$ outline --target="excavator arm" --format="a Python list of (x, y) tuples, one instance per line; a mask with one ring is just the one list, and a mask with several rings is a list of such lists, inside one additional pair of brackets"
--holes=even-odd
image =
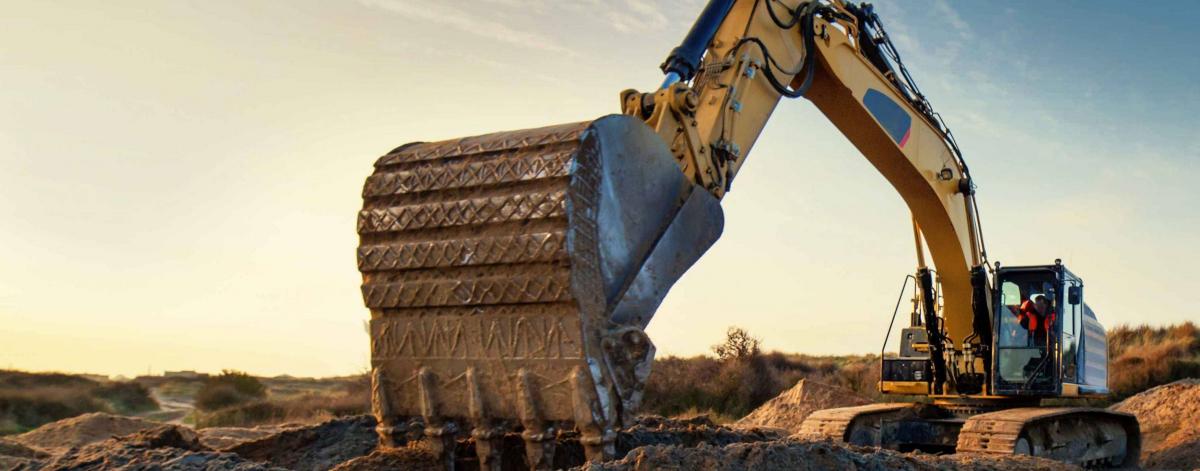
[[(780, 99), (803, 97), (813, 102), (897, 190), (913, 214), (921, 304), (935, 372), (932, 394), (976, 394), (981, 384), (974, 371), (987, 369), (992, 294), (970, 175), (951, 135), (912, 81), (869, 5), (856, 6), (836, 1), (764, 0), (711, 0), (683, 43), (664, 62), (665, 82), (648, 94), (626, 89), (620, 96), (622, 113), (587, 122), (401, 146), (379, 158), (363, 189), (363, 207), (358, 216), (358, 267), (363, 276), (362, 295), (371, 315), (372, 404), (382, 443), (396, 447), (419, 435), (453, 467), (458, 440), (470, 436), (481, 467), (500, 468), (506, 434), (519, 432), (525, 444), (525, 461), (533, 468), (555, 467), (555, 444), (576, 436), (590, 461), (613, 456), (616, 431), (633, 420), (653, 358), (655, 348), (644, 330), (672, 285), (720, 236), (724, 222), (720, 204)], [(792, 158), (809, 158), (801, 139)]]
[[(783, 97), (810, 99), (895, 188), (911, 210), (917, 247), (918, 281), (935, 374), (934, 393), (948, 393), (957, 388), (943, 386), (959, 376), (954, 372), (986, 370), (986, 365), (962, 365), (968, 358), (985, 360), (990, 338), (991, 291), (986, 272), (986, 255), (979, 226), (972, 180), (952, 135), (907, 73), (871, 5), (776, 0), (710, 1), (685, 40), (662, 65), (668, 78), (662, 89), (647, 95), (628, 90), (621, 95), (625, 113), (644, 119), (669, 144), (685, 175), (720, 199), (728, 190), (775, 107)], [(925, 245), (937, 271), (925, 265)], [(802, 140), (797, 147), (798, 158), (805, 158)], [(978, 378), (962, 391), (974, 393)], [(702, 57), (695, 44), (709, 44)]]

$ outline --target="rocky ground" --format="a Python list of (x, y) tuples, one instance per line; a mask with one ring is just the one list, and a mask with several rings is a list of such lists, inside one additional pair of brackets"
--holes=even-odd
[[(418, 445), (394, 450), (377, 449), (374, 431), (375, 421), (369, 416), (345, 417), (310, 426), (292, 425), (252, 428), (210, 428), (197, 431), (188, 427), (104, 414), (89, 414), (49, 424), (22, 435), (0, 438), (0, 470), (98, 470), (102, 469), (231, 470), (306, 470), (441, 469), (437, 459)], [(556, 466), (586, 470), (714, 469), (723, 470), (763, 469), (812, 470), (838, 469), (861, 470), (1063, 470), (1076, 468), (1049, 461), (1023, 457), (1000, 457), (963, 454), (944, 456), (916, 453), (903, 453), (788, 438), (792, 430), (813, 409), (859, 404), (863, 400), (821, 384), (802, 382), (731, 427), (717, 425), (702, 417), (684, 420), (646, 417), (617, 436), (617, 461), (584, 466), (582, 449), (574, 436), (564, 434), (556, 453)], [(1112, 407), (1139, 415), (1145, 435), (1143, 465), (1148, 469), (1192, 469), (1200, 467), (1200, 380), (1186, 380), (1152, 389)], [(506, 468), (519, 469), (524, 445), (515, 434), (504, 442)], [(459, 465), (472, 466), (473, 444), (464, 442), (458, 447)]]

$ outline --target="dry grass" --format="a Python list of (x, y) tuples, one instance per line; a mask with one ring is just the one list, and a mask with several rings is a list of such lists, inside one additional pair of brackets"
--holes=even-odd
[(1109, 383), (1112, 399), (1119, 400), (1150, 388), (1188, 377), (1200, 377), (1200, 329), (1190, 322), (1162, 327), (1120, 325), (1109, 331)]
[[(370, 383), (367, 375), (331, 380), (313, 380), (311, 384), (296, 385), (298, 380), (285, 381), (275, 380), (265, 380), (269, 385), (273, 382), (282, 385), (278, 390), (270, 386), (268, 398), (230, 406), (207, 412), (197, 411), (194, 417), (196, 427), (245, 427), (289, 423), (314, 423), (338, 417), (370, 413)], [(305, 385), (314, 387), (307, 389), (298, 388)]]
[(106, 412), (122, 414), (131, 414), (147, 410), (152, 410), (158, 407), (145, 388), (138, 384), (129, 382), (114, 382), (102, 383), (79, 376), (57, 373), (33, 373), (0, 369), (0, 435), (22, 433), (44, 424), (90, 412)]
[(814, 356), (773, 352), (761, 353), (754, 338), (741, 329), (730, 328), (725, 343), (714, 346), (714, 350), (721, 358), (699, 356), (687, 358), (667, 357), (655, 360), (646, 389), (642, 411), (672, 417), (705, 414), (718, 421), (730, 421), (741, 417), (795, 384), (802, 378), (848, 388), (868, 398), (879, 398), (876, 388), (879, 372), (878, 356), (869, 355), (843, 356)]

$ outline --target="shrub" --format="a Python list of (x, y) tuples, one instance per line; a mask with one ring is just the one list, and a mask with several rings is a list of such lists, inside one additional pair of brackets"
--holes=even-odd
[(149, 392), (143, 385), (133, 382), (114, 382), (101, 385), (92, 390), (92, 395), (107, 402), (115, 412), (123, 414), (133, 414), (158, 409), (159, 405), (151, 396)]
[(265, 398), (266, 394), (266, 387), (256, 378), (245, 373), (229, 370), (224, 370), (221, 375), (213, 376), (206, 379), (194, 398), (197, 409), (211, 411), (248, 403)]
[(721, 344), (714, 345), (712, 349), (719, 359), (723, 361), (748, 359), (760, 355), (760, 339), (754, 337), (745, 330), (735, 326), (728, 327), (725, 341)]
[(0, 390), (0, 422), (7, 424), (0, 434), (20, 433), (37, 427), (43, 424), (91, 412), (105, 411), (105, 404), (90, 396), (87, 389), (68, 386), (42, 386), (18, 390), (10, 389)]

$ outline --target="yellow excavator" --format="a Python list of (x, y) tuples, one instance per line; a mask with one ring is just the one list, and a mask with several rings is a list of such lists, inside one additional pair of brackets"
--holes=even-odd
[(620, 93), (621, 113), (586, 122), (400, 146), (378, 159), (366, 183), (357, 223), (363, 298), (371, 313), (372, 401), (382, 444), (397, 445), (417, 434), (453, 468), (457, 443), (470, 437), (476, 459), (482, 468), (500, 469), (505, 437), (521, 436), (526, 464), (539, 469), (554, 467), (555, 444), (565, 435), (576, 437), (591, 462), (612, 458), (617, 430), (633, 421), (656, 350), (644, 330), (673, 283), (720, 237), (724, 221), (720, 203), (780, 99), (803, 97), (814, 103), (893, 186), (911, 211), (916, 250), (915, 299), (909, 327), (901, 329), (899, 354), (881, 357), (880, 391), (923, 400), (817, 411), (803, 423), (801, 434), (890, 449), (1034, 455), (1087, 466), (1136, 464), (1141, 444), (1135, 417), (1092, 407), (1041, 407), (1045, 399), (1062, 404), (1107, 394), (1106, 332), (1083, 300), (1083, 281), (1061, 264), (1011, 267), (989, 262), (982, 234), (974, 182), (953, 135), (911, 78), (871, 5), (831, 0), (710, 0), (683, 41), (662, 64), (666, 79), (656, 91)]

